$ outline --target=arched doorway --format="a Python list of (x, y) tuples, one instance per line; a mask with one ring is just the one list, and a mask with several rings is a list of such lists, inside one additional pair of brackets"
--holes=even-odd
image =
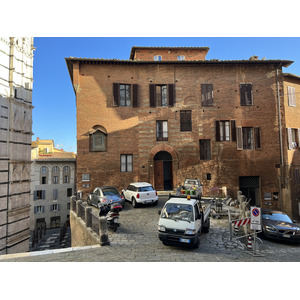
[(155, 154), (155, 155), (153, 159), (154, 161), (154, 185), (156, 190), (172, 190), (173, 186), (172, 181), (173, 183), (172, 172), (172, 157), (170, 153), (166, 151), (160, 151)]

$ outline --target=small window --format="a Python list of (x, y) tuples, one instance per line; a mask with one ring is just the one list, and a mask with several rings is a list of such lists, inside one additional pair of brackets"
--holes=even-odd
[(70, 178), (69, 175), (64, 175), (64, 183), (69, 183), (70, 182)]
[(90, 174), (82, 174), (82, 181), (90, 181)]
[(192, 125), (191, 114), (191, 110), (183, 110), (181, 111), (180, 112), (180, 131), (192, 131)]
[(52, 204), (50, 207), (50, 211), (58, 211), (59, 209), (59, 205), (57, 204)]
[(291, 128), (287, 128), (288, 148), (289, 150), (293, 149), (297, 149), (299, 148), (300, 134), (300, 129)]
[(211, 160), (211, 141), (208, 139), (200, 139), (199, 144), (200, 142), (200, 160)]
[(179, 55), (181, 56), (177, 56), (177, 60), (180, 61), (181, 61), (185, 60), (185, 56), (183, 55)]
[(104, 133), (98, 130), (97, 131), (90, 135), (90, 145), (91, 151), (93, 151), (97, 152), (97, 151), (101, 152), (105, 152), (106, 150), (106, 143), (107, 135)]
[(162, 61), (162, 56), (160, 55), (155, 55), (154, 57), (154, 61)]
[(241, 106), (246, 106), (253, 105), (252, 92), (252, 84), (240, 84), (240, 102)]
[(131, 106), (131, 85), (125, 84), (120, 84), (120, 99), (119, 106)]
[(45, 199), (45, 190), (37, 190), (35, 191), (34, 192), (34, 200)]
[(121, 172), (132, 172), (133, 170), (133, 155), (131, 154), (121, 154), (120, 158)]
[(53, 199), (56, 200), (58, 199), (58, 189), (54, 189), (53, 192)]
[(201, 100), (202, 106), (213, 106), (213, 85), (211, 84), (201, 84)]
[(68, 188), (67, 191), (67, 197), (71, 197), (72, 195), (72, 188)]
[(156, 133), (157, 141), (168, 141), (168, 121), (157, 121), (156, 124)]
[(46, 176), (42, 176), (41, 180), (41, 184), (47, 184), (47, 177)]
[(53, 184), (58, 184), (58, 176), (53, 176)]
[(44, 213), (44, 206), (35, 206), (34, 208), (34, 212), (35, 214), (39, 214)]

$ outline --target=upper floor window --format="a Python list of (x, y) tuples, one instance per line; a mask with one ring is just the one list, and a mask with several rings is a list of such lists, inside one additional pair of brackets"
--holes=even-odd
[(202, 106), (212, 106), (213, 104), (213, 85), (211, 84), (201, 84), (201, 98)]
[(237, 127), (237, 148), (238, 150), (249, 149), (257, 149), (255, 150), (261, 149), (261, 137), (260, 127)]
[(58, 184), (59, 182), (59, 168), (58, 166), (54, 166), (52, 169), (52, 183), (54, 184)]
[(287, 88), (288, 98), (288, 105), (294, 107), (296, 107), (296, 99), (295, 88), (293, 87), (288, 86)]
[(192, 131), (192, 125), (191, 114), (191, 110), (181, 110), (180, 113), (180, 131)]
[(90, 181), (90, 174), (82, 174), (82, 181)]
[(177, 55), (177, 60), (180, 61), (185, 60), (185, 56), (183, 55), (179, 55), (178, 57)]
[(236, 133), (235, 120), (230, 120), (232, 121), (227, 120), (223, 121), (223, 120), (219, 121), (216, 121), (216, 140), (217, 142), (222, 141), (230, 141), (230, 138), (232, 141), (236, 141)]
[(175, 85), (173, 84), (150, 84), (149, 88), (150, 96), (150, 107), (162, 107), (173, 106), (175, 101)]
[(154, 61), (162, 61), (162, 56), (160, 55), (155, 55), (154, 57)]
[(114, 83), (113, 86), (113, 90), (114, 104), (115, 106), (128, 107), (137, 107), (138, 105), (138, 85), (136, 84), (132, 84)]
[(63, 171), (63, 182), (66, 183), (70, 183), (70, 167), (68, 166), (64, 166)]
[(252, 87), (252, 84), (240, 84), (240, 102), (241, 106), (246, 106), (253, 105)]
[(157, 121), (156, 124), (156, 131), (157, 141), (167, 141), (168, 139), (168, 122), (166, 121)]
[(294, 149), (300, 148), (299, 147), (300, 135), (300, 129), (291, 128), (287, 128), (288, 147), (289, 150)]
[(48, 167), (44, 166), (41, 167), (40, 176), (40, 184), (47, 184), (48, 182)]
[(90, 135), (90, 151), (97, 151), (102, 152), (106, 151), (107, 137), (108, 136), (104, 133), (98, 130), (95, 131), (95, 132)]

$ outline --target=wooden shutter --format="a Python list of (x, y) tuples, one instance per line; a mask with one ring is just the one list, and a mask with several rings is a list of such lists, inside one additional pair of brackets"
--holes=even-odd
[(134, 107), (138, 107), (138, 86), (137, 84), (133, 84), (132, 87), (132, 96), (133, 94), (132, 103), (133, 103), (132, 106)]
[(34, 214), (38, 213), (37, 212), (37, 208), (38, 207), (34, 206)]
[(291, 106), (295, 107), (296, 105), (295, 89), (296, 88), (288, 86), (288, 105)]
[(298, 129), (298, 147), (300, 150), (300, 129)]
[(46, 212), (45, 211), (45, 206), (42, 206), (42, 213)]
[(245, 97), (245, 93), (246, 87), (245, 89), (245, 84), (240, 84), (240, 104), (242, 105), (246, 105)]
[(43, 190), (42, 193), (42, 198), (44, 201), (45, 197), (45, 190)]
[(231, 140), (234, 142), (236, 142), (236, 129), (235, 120), (231, 120)]
[(243, 150), (243, 142), (242, 131), (242, 127), (236, 127), (237, 135), (237, 150)]
[(207, 85), (205, 84), (201, 84), (201, 96), (202, 106), (206, 106), (207, 104)]
[(261, 145), (260, 132), (260, 127), (256, 127), (254, 128), (255, 142), (255, 147), (256, 151), (257, 149), (261, 149)]
[(50, 212), (54, 211), (53, 210), (53, 205), (50, 205)]
[(34, 191), (34, 200), (37, 200), (37, 191)]
[(114, 104), (115, 106), (119, 106), (120, 92), (119, 87), (119, 83), (113, 83), (113, 90)]
[(174, 106), (175, 100), (175, 85), (173, 84), (168, 84), (168, 105), (170, 106)]
[(288, 138), (288, 149), (293, 149), (292, 134), (292, 130), (291, 128), (287, 128)]
[(156, 85), (154, 84), (150, 84), (149, 87), (150, 103), (150, 107), (156, 107)]
[(218, 121), (215, 122), (216, 126), (216, 141), (219, 142), (220, 140), (220, 122)]
[(60, 211), (60, 204), (57, 204), (57, 210)]

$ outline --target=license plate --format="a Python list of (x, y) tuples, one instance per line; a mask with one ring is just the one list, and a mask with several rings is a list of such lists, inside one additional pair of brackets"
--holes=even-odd
[(190, 243), (190, 239), (184, 239), (180, 238), (180, 242), (186, 243)]
[(283, 237), (286, 238), (290, 238), (290, 235), (287, 234), (283, 234)]

